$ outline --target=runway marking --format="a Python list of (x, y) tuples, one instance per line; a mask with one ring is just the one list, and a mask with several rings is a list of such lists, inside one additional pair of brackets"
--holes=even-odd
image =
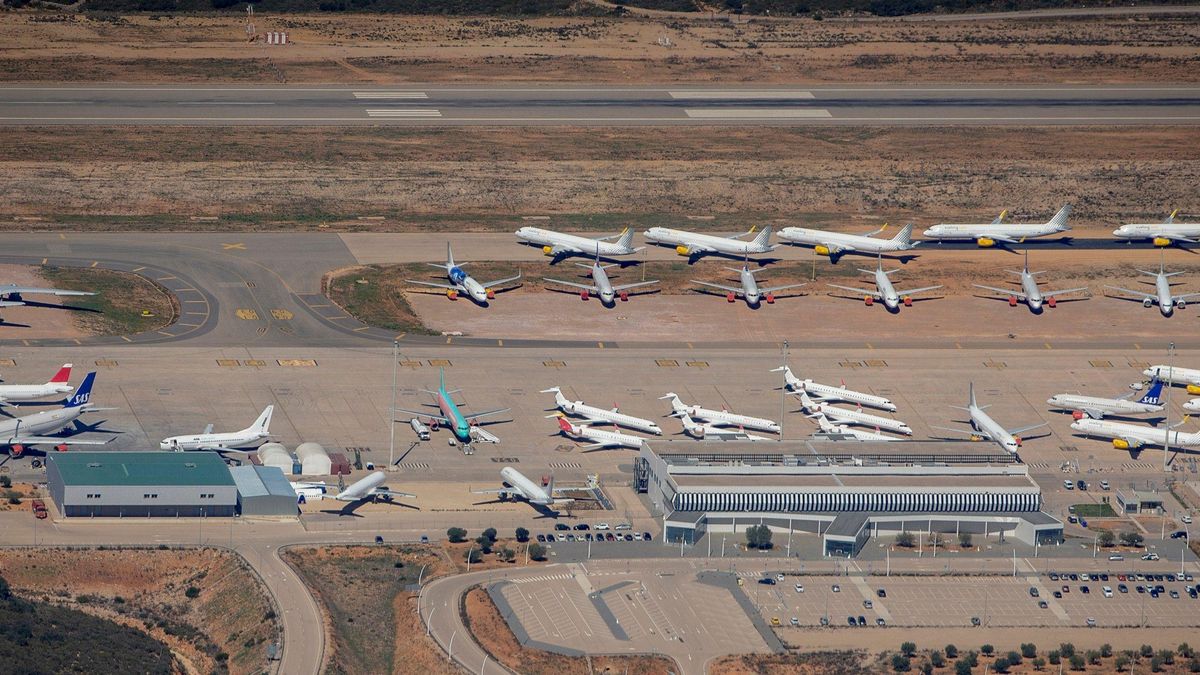
[(813, 99), (814, 95), (810, 91), (788, 90), (676, 90), (668, 92), (672, 99), (695, 100), (720, 99)]
[(162, 331), (156, 331), (158, 334), (173, 338), (179, 337), (177, 335)]
[(208, 105), (215, 106), (238, 105), (276, 105), (276, 102), (260, 102), (238, 101), (229, 101), (225, 102), (177, 102), (177, 105), (189, 105), (204, 106)]
[(78, 339), (74, 339), (75, 344), (78, 345), (82, 345), (82, 342)]
[(800, 108), (758, 109), (744, 108), (708, 108), (704, 109), (685, 109), (685, 113), (689, 118), (710, 119), (784, 119), (807, 118), (828, 118), (832, 117), (829, 111), (824, 109)]
[(178, 279), (177, 278), (176, 276), (165, 276), (167, 277), (162, 277), (157, 279), (157, 281), (161, 281), (159, 282)]
[(139, 272), (147, 268), (144, 266), (139, 266), (139, 267), (132, 269), (131, 272), (135, 272), (133, 273)]
[[(836, 117), (825, 115), (819, 118), (838, 122), (895, 123), (925, 124), (934, 123), (1085, 123), (1108, 122), (1139, 123), (1200, 123), (1200, 116), (1110, 116), (1062, 117), (1039, 116), (1007, 117)], [(117, 123), (144, 122), (185, 123), (307, 123), (364, 122), (362, 117), (224, 117), (220, 116), (200, 117), (54, 117), (0, 116), (0, 122), (94, 122)], [(450, 121), (469, 124), (476, 123), (591, 123), (654, 123), (671, 125), (686, 124), (687, 119), (670, 117), (530, 117), (466, 117), (450, 118)], [(713, 115), (713, 119), (731, 118)]]
[(370, 328), (367, 326), (362, 326), (357, 328), (351, 329), (355, 332), (358, 332), (367, 330)]
[(294, 314), (288, 310), (284, 309), (272, 309), (271, 312), (273, 318), (284, 321), (293, 319)]
[(237, 318), (244, 320), (258, 320), (259, 317), (256, 310), (242, 308), (235, 311)]
[(182, 323), (182, 322), (177, 325), (188, 327), (199, 327), (203, 324), (196, 324)]
[(367, 109), (366, 113), (368, 117), (383, 118), (425, 118), (436, 117), (440, 118), (442, 115), (440, 111), (436, 109)]
[(401, 333), (397, 335), (394, 338), (395, 341), (398, 341), (405, 337), (406, 333)]
[(245, 243), (222, 243), (221, 245), (223, 250), (247, 250)]
[(121, 338), (127, 342), (131, 342), (133, 341), (129, 338), (125, 336), (120, 336)]
[(327, 303), (324, 304), (309, 304), (310, 309), (311, 308), (321, 308), (328, 307), (331, 305)]
[(207, 304), (207, 300), (184, 300), (181, 302), (188, 303), (194, 303)]
[(389, 91), (361, 92), (355, 91), (353, 95), (355, 99), (428, 99), (426, 92), (414, 91)]

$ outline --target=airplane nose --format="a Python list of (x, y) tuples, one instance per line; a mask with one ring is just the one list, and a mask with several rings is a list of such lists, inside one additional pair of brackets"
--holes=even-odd
[(923, 236), (935, 236), (937, 233), (937, 229), (932, 227), (927, 229), (922, 232)]

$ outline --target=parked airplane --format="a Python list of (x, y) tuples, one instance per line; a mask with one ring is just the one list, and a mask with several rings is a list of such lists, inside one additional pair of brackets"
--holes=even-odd
[(866, 413), (859, 409), (849, 409), (817, 404), (808, 396), (807, 392), (801, 391), (800, 395), (802, 407), (806, 412), (811, 414), (822, 413), (827, 417), (837, 422), (853, 424), (887, 430), (912, 436), (913, 431), (907, 424), (902, 421), (891, 418)]
[(6, 307), (21, 306), (27, 304), (22, 296), (29, 295), (50, 295), (63, 297), (94, 296), (96, 292), (68, 290), (34, 287), (25, 287), (11, 284), (0, 285), (0, 307)]
[(451, 396), (461, 390), (447, 391), (445, 387), (444, 368), (439, 370), (439, 386), (437, 391), (421, 390), (434, 396), (437, 402), (428, 405), (435, 406), (441, 411), (441, 415), (432, 414), (429, 410), (415, 410), (397, 409), (396, 412), (402, 412), (426, 417), (450, 428), (459, 442), (468, 443), (474, 440), (486, 440), (490, 442), (499, 442), (495, 437), (478, 426), (477, 420), (483, 417), (508, 412), (509, 408), (500, 408), (471, 413), (462, 413)]
[(887, 442), (901, 440), (895, 437), (884, 434), (860, 430), (844, 424), (835, 424), (829, 421), (824, 413), (819, 412), (808, 416), (817, 420), (820, 430), (814, 433), (812, 437), (828, 440), (841, 441), (846, 440)]
[(592, 441), (591, 444), (582, 446), (584, 450), (608, 448), (627, 447), (635, 449), (641, 449), (645, 439), (635, 436), (618, 432), (594, 429), (585, 424), (573, 425), (560, 414), (549, 416), (556, 418), (562, 434)]
[(789, 366), (784, 365), (769, 372), (783, 372), (787, 388), (794, 393), (806, 392), (814, 399), (819, 402), (834, 401), (844, 401), (895, 412), (898, 408), (887, 398), (847, 389), (844, 382), (838, 387), (817, 383), (808, 378), (802, 380), (794, 375)]
[(858, 271), (873, 275), (876, 287), (874, 291), (865, 289), (831, 284), (826, 284), (835, 288), (860, 294), (864, 294), (864, 301), (867, 306), (871, 306), (876, 301), (882, 301), (889, 312), (897, 313), (902, 303), (905, 307), (911, 307), (913, 300), (911, 296), (918, 293), (942, 288), (941, 284), (902, 291), (896, 290), (888, 276), (901, 270), (883, 271), (881, 257), (876, 270), (860, 269)]
[(747, 264), (740, 268), (723, 268), (738, 273), (740, 286), (734, 287), (692, 279), (692, 282), (704, 286), (718, 289), (726, 292), (727, 301), (731, 303), (735, 301), (738, 296), (743, 297), (750, 307), (757, 308), (764, 299), (767, 304), (775, 304), (775, 293), (783, 290), (800, 287), (806, 283), (791, 284), (769, 287), (759, 287), (754, 275), (762, 269), (750, 270)]
[(64, 438), (40, 434), (58, 434), (73, 424), (82, 414), (106, 409), (91, 407), (90, 400), (96, 373), (91, 371), (84, 379), (76, 393), (65, 400), (61, 408), (43, 411), (24, 417), (0, 419), (0, 445), (8, 447), (12, 457), (20, 457), (30, 445), (51, 444), (58, 446), (81, 445), (106, 445), (109, 441)]
[(737, 426), (762, 430), (780, 434), (779, 424), (771, 420), (733, 413), (726, 410), (713, 410), (694, 405), (687, 405), (683, 403), (676, 393), (670, 392), (659, 398), (662, 400), (671, 400), (673, 411), (672, 415), (678, 417), (684, 414), (722, 426)]
[(514, 276), (490, 282), (480, 283), (461, 269), (466, 263), (456, 264), (453, 258), (451, 246), (448, 242), (447, 247), (447, 260), (446, 264), (426, 263), (432, 266), (446, 271), (449, 284), (444, 283), (414, 280), (406, 280), (407, 283), (445, 289), (447, 297), (452, 300), (456, 300), (460, 293), (464, 293), (474, 301), (482, 306), (487, 306), (489, 300), (494, 298), (496, 287), (521, 279), (520, 271)]
[(718, 236), (660, 227), (652, 227), (643, 234), (647, 240), (657, 244), (673, 246), (678, 254), (693, 259), (706, 254), (717, 254), (740, 257), (767, 253), (775, 249), (779, 245), (771, 245), (770, 238), (772, 228), (768, 226), (762, 230), (749, 242), (740, 239), (754, 233), (754, 228), (744, 234), (725, 236)]
[(1200, 412), (1200, 398), (1193, 398), (1182, 405), (1182, 408), (1190, 412)]
[(1200, 243), (1200, 223), (1175, 223), (1175, 217), (1179, 210), (1174, 210), (1162, 223), (1150, 224), (1126, 224), (1113, 231), (1113, 236), (1130, 241), (1140, 239), (1151, 239), (1155, 246), (1164, 247), (1174, 244), (1195, 244)]
[(1173, 385), (1180, 384), (1187, 385), (1188, 392), (1192, 394), (1200, 394), (1200, 370), (1166, 365), (1153, 365), (1141, 372), (1145, 377), (1161, 379)]
[(1124, 288), (1106, 285), (1105, 288), (1112, 289), (1136, 296), (1142, 303), (1144, 307), (1149, 308), (1156, 304), (1159, 306), (1160, 312), (1165, 317), (1171, 316), (1176, 308), (1184, 310), (1188, 298), (1200, 296), (1200, 293), (1192, 293), (1177, 295), (1172, 295), (1169, 277), (1185, 273), (1179, 272), (1165, 273), (1164, 268), (1160, 262), (1160, 272), (1141, 270), (1136, 270), (1143, 274), (1155, 277), (1154, 283), (1156, 290), (1154, 294)]
[(366, 503), (372, 503), (380, 501), (390, 502), (398, 498), (415, 498), (415, 495), (392, 490), (383, 485), (387, 477), (383, 471), (375, 471), (364, 477), (332, 497), (332, 499), (349, 503), (339, 511), (339, 515), (352, 515), (357, 508)]
[(1194, 447), (1200, 445), (1200, 433), (1179, 432), (1173, 430), (1184, 423), (1187, 418), (1168, 428), (1160, 427), (1146, 427), (1133, 424), (1098, 420), (1085, 417), (1071, 423), (1071, 428), (1087, 436), (1097, 436), (1110, 439), (1116, 449), (1137, 451), (1147, 445), (1162, 446), (1169, 440), (1172, 447)]
[(63, 365), (49, 381), (43, 384), (33, 385), (14, 385), (8, 384), (0, 385), (0, 405), (10, 402), (26, 402), (54, 395), (69, 393), (75, 388), (68, 384), (73, 364), (63, 364)]
[(676, 415), (682, 422), (684, 433), (697, 439), (716, 441), (766, 441), (773, 440), (766, 437), (747, 433), (743, 428), (722, 427), (712, 423), (697, 423), (689, 414), (685, 412)]
[(971, 431), (940, 427), (933, 427), (940, 430), (970, 435), (974, 439), (985, 439), (993, 441), (1005, 450), (1015, 454), (1022, 445), (1022, 439), (1015, 435), (1031, 430), (1046, 426), (1046, 422), (1007, 430), (983, 411), (991, 405), (978, 406), (973, 387), (973, 383), (969, 383), (969, 402), (967, 407), (951, 406), (956, 409), (967, 411), (970, 417)]
[(1115, 398), (1106, 398), (1069, 394), (1059, 394), (1053, 396), (1046, 402), (1053, 407), (1071, 409), (1075, 419), (1081, 419), (1085, 416), (1095, 419), (1101, 419), (1106, 415), (1122, 416), (1163, 412), (1162, 397), (1163, 381), (1155, 379), (1146, 393), (1137, 400), (1130, 400), (1135, 394), (1131, 393)]
[(506, 487), (495, 489), (473, 490), (473, 494), (497, 494), (500, 501), (525, 501), (536, 507), (547, 508), (580, 500), (582, 498), (570, 498), (558, 496), (562, 491), (554, 487), (554, 477), (550, 476), (548, 484), (544, 487), (529, 479), (514, 468), (509, 466), (501, 469), (500, 474)]
[(579, 266), (590, 270), (593, 283), (589, 284), (546, 278), (542, 280), (574, 288), (580, 289), (580, 299), (587, 301), (590, 293), (595, 293), (600, 299), (602, 304), (607, 307), (613, 307), (617, 298), (624, 302), (630, 297), (628, 291), (632, 289), (657, 284), (659, 280), (637, 282), (613, 286), (607, 274), (607, 269), (619, 265), (615, 264), (601, 265), (600, 260), (600, 255), (597, 250), (595, 262), (590, 264), (574, 263)]
[(555, 393), (557, 407), (565, 413), (582, 417), (589, 423), (594, 424), (609, 423), (658, 435), (662, 435), (662, 429), (653, 421), (622, 413), (616, 408), (608, 409), (587, 405), (580, 400), (570, 401), (563, 395), (560, 388), (556, 386), (539, 392), (543, 393)]
[(874, 235), (882, 233), (887, 227), (886, 223), (882, 228), (863, 235), (839, 233), (823, 230), (795, 227), (782, 228), (778, 234), (779, 239), (792, 244), (813, 247), (816, 254), (830, 257), (832, 262), (836, 262), (839, 257), (848, 252), (876, 254), (911, 250), (921, 242), (913, 242), (911, 236), (913, 224), (906, 225), (891, 239), (876, 238)]
[(1041, 237), (1071, 230), (1067, 223), (1072, 208), (1069, 204), (1062, 207), (1052, 219), (1044, 224), (1012, 224), (1002, 222), (1007, 212), (1002, 212), (991, 224), (937, 224), (922, 232), (925, 237), (939, 241), (952, 240), (975, 240), (979, 247), (992, 247), (998, 244), (1018, 244), (1030, 238)]
[(524, 243), (541, 247), (545, 255), (553, 257), (556, 261), (569, 255), (591, 255), (595, 253), (604, 257), (630, 255), (643, 249), (632, 247), (633, 230), (627, 227), (620, 235), (592, 238), (569, 234), (533, 227), (522, 227), (514, 233)]
[(168, 437), (160, 442), (160, 449), (175, 451), (210, 450), (219, 451), (246, 448), (257, 444), (270, 438), (269, 428), (274, 406), (268, 405), (252, 425), (236, 432), (213, 433), (213, 424), (208, 424), (203, 432), (197, 435)]
[(972, 284), (976, 287), (1008, 296), (1009, 305), (1015, 307), (1019, 301), (1025, 303), (1034, 314), (1042, 313), (1043, 303), (1051, 308), (1057, 307), (1057, 296), (1088, 290), (1086, 287), (1081, 287), (1052, 291), (1041, 292), (1035, 278), (1045, 271), (1030, 272), (1028, 266), (1028, 251), (1025, 250), (1025, 262), (1022, 270), (1004, 270), (1009, 273), (1019, 275), (1021, 291), (1009, 288), (1000, 288), (978, 284)]

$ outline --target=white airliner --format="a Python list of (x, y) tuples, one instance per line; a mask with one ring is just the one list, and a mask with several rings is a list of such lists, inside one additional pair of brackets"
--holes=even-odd
[(20, 457), (30, 445), (51, 444), (58, 446), (81, 445), (105, 445), (108, 441), (67, 438), (44, 434), (58, 434), (72, 426), (82, 414), (107, 409), (91, 407), (90, 398), (95, 377), (95, 372), (91, 372), (85, 378), (76, 393), (65, 400), (62, 407), (51, 410), (47, 410), (23, 417), (0, 419), (0, 445), (8, 448), (12, 457)]
[(1111, 439), (1113, 446), (1118, 449), (1137, 451), (1146, 445), (1163, 446), (1169, 439), (1171, 447), (1194, 447), (1200, 445), (1200, 433), (1179, 432), (1173, 430), (1186, 422), (1186, 418), (1169, 428), (1140, 426), (1135, 424), (1098, 420), (1085, 417), (1071, 423), (1071, 428), (1087, 436), (1096, 436)]
[(662, 435), (662, 429), (653, 421), (619, 412), (618, 408), (607, 409), (588, 405), (579, 400), (573, 401), (568, 400), (562, 393), (560, 387), (554, 386), (539, 393), (555, 393), (557, 407), (565, 413), (582, 417), (591, 424), (609, 423), (658, 435)]
[(913, 300), (911, 296), (918, 293), (939, 289), (941, 285), (930, 286), (901, 291), (896, 290), (888, 276), (901, 270), (884, 271), (882, 267), (882, 259), (880, 259), (877, 269), (871, 270), (858, 268), (860, 272), (873, 275), (876, 287), (874, 290), (843, 286), (835, 284), (826, 284), (832, 287), (862, 295), (867, 306), (871, 306), (876, 301), (882, 301), (889, 312), (895, 313), (899, 311), (900, 306), (911, 307)]
[(953, 408), (969, 412), (971, 431), (940, 427), (933, 427), (945, 431), (970, 435), (974, 439), (987, 439), (993, 441), (1005, 450), (1015, 454), (1022, 445), (1022, 440), (1017, 434), (1046, 426), (1046, 422), (1007, 430), (983, 411), (991, 405), (978, 406), (973, 388), (973, 382), (969, 386), (969, 403), (967, 407), (951, 406)]
[(927, 238), (940, 241), (951, 240), (975, 240), (979, 247), (992, 247), (998, 244), (1018, 244), (1030, 238), (1042, 237), (1071, 230), (1067, 223), (1072, 209), (1069, 204), (1061, 208), (1050, 221), (1044, 224), (1014, 224), (1002, 222), (1007, 212), (1003, 212), (991, 224), (938, 224), (927, 229), (922, 233)]
[(612, 431), (606, 431), (592, 428), (586, 424), (574, 425), (560, 415), (549, 416), (557, 419), (561, 434), (592, 441), (592, 443), (581, 447), (585, 450), (624, 447), (636, 449), (642, 449), (645, 439), (628, 434)]
[(9, 402), (27, 402), (59, 394), (65, 394), (70, 392), (75, 388), (68, 384), (73, 364), (63, 364), (63, 365), (49, 381), (43, 384), (33, 385), (14, 385), (8, 384), (0, 385), (0, 405)]
[(80, 296), (93, 296), (97, 293), (92, 292), (33, 287), (25, 287), (14, 284), (0, 285), (0, 308), (23, 306), (29, 305), (22, 296), (29, 295), (46, 295), (75, 297)]
[(687, 405), (683, 403), (676, 393), (670, 392), (659, 398), (662, 400), (670, 400), (673, 408), (673, 415), (678, 417), (684, 414), (722, 426), (736, 426), (780, 433), (779, 424), (771, 420), (733, 413), (725, 410), (713, 410), (694, 405)]
[(741, 238), (754, 233), (754, 228), (743, 234), (727, 236), (718, 236), (660, 227), (652, 227), (643, 234), (647, 240), (657, 244), (673, 246), (679, 255), (694, 258), (707, 254), (722, 254), (728, 256), (743, 257), (767, 253), (775, 249), (779, 245), (771, 245), (770, 238), (772, 229), (769, 225), (759, 232), (752, 240), (742, 242)]
[(545, 255), (558, 259), (570, 255), (582, 255), (621, 256), (630, 255), (643, 249), (632, 247), (633, 230), (627, 227), (620, 235), (592, 238), (569, 234), (533, 227), (522, 227), (514, 233), (524, 243), (541, 247)]
[(845, 440), (888, 442), (901, 440), (895, 437), (883, 434), (856, 429), (844, 424), (835, 424), (829, 421), (825, 414), (819, 412), (808, 416), (817, 420), (820, 430), (814, 433), (812, 437), (828, 440), (840, 441)]
[(1004, 270), (1009, 273), (1019, 275), (1020, 291), (1010, 288), (1001, 288), (978, 284), (972, 284), (976, 287), (1008, 296), (1009, 305), (1015, 307), (1019, 301), (1025, 303), (1034, 314), (1042, 313), (1043, 303), (1053, 309), (1057, 306), (1057, 296), (1089, 290), (1085, 287), (1081, 287), (1052, 291), (1041, 291), (1036, 281), (1035, 276), (1046, 273), (1042, 271), (1030, 272), (1028, 266), (1028, 251), (1025, 251), (1025, 262), (1022, 270)]
[(477, 281), (462, 270), (461, 266), (469, 263), (456, 264), (453, 258), (451, 246), (448, 242), (447, 247), (447, 260), (446, 264), (428, 263), (430, 266), (445, 270), (450, 284), (416, 280), (406, 280), (407, 283), (445, 289), (447, 297), (452, 300), (456, 300), (460, 293), (464, 293), (481, 306), (487, 306), (489, 300), (495, 297), (495, 287), (519, 280), (521, 276), (520, 270), (515, 276), (493, 281), (481, 283)]
[(580, 298), (586, 302), (593, 292), (599, 297), (603, 305), (610, 308), (614, 306), (618, 297), (623, 302), (629, 299), (629, 290), (657, 284), (659, 280), (654, 280), (624, 284), (613, 286), (607, 273), (607, 269), (619, 265), (615, 264), (601, 265), (600, 256), (597, 252), (595, 263), (590, 264), (580, 263), (574, 263), (579, 266), (590, 270), (593, 284), (583, 284), (578, 282), (544, 278), (545, 281), (570, 287), (580, 290)]
[(523, 500), (536, 507), (547, 507), (577, 501), (581, 498), (569, 498), (556, 496), (562, 492), (554, 487), (554, 479), (551, 474), (546, 488), (540, 485), (526, 477), (514, 468), (509, 466), (501, 469), (500, 474), (507, 487), (495, 489), (473, 490), (473, 494), (496, 494), (501, 501), (510, 500)]
[(913, 224), (906, 225), (891, 239), (876, 238), (874, 235), (882, 233), (887, 227), (886, 223), (882, 228), (863, 235), (839, 233), (824, 230), (794, 227), (782, 228), (778, 234), (779, 239), (792, 244), (813, 247), (816, 254), (830, 257), (835, 263), (839, 256), (850, 252), (876, 254), (911, 250), (921, 242), (912, 242), (911, 236)]
[(843, 381), (841, 388), (817, 383), (808, 378), (802, 379), (795, 376), (789, 366), (784, 365), (769, 372), (783, 372), (786, 385), (789, 390), (795, 393), (806, 392), (815, 400), (819, 402), (832, 401), (844, 401), (895, 412), (898, 408), (888, 398), (847, 389)]
[(889, 430), (907, 435), (912, 435), (913, 431), (907, 424), (902, 421), (877, 415), (866, 413), (861, 410), (847, 409), (813, 402), (806, 392), (801, 391), (800, 396), (802, 406), (806, 412), (811, 414), (822, 413), (827, 417), (837, 422), (853, 424)]
[(274, 406), (268, 405), (252, 425), (236, 432), (213, 433), (213, 425), (209, 424), (201, 434), (186, 436), (177, 436), (166, 438), (160, 442), (160, 449), (175, 451), (206, 450), (221, 450), (245, 448), (270, 438), (269, 428)]
[(1200, 412), (1200, 398), (1193, 398), (1187, 402), (1182, 405), (1182, 408), (1190, 412)]
[(691, 282), (704, 286), (718, 289), (726, 292), (727, 301), (731, 303), (736, 301), (736, 297), (743, 297), (749, 307), (758, 307), (763, 300), (768, 304), (774, 304), (776, 298), (775, 293), (783, 290), (805, 286), (805, 283), (790, 284), (768, 287), (759, 287), (754, 275), (763, 269), (750, 270), (746, 264), (741, 269), (725, 267), (724, 269), (738, 273), (740, 285), (735, 287), (697, 280)]
[(398, 498), (415, 498), (415, 495), (392, 490), (383, 485), (387, 478), (383, 471), (375, 471), (352, 484), (344, 490), (332, 497), (332, 499), (350, 503), (341, 509), (340, 515), (351, 515), (361, 505), (380, 501), (391, 502)]
[(736, 428), (724, 427), (709, 423), (698, 423), (687, 412), (676, 415), (681, 421), (685, 433), (693, 438), (712, 441), (766, 441), (773, 440), (766, 437), (748, 433), (740, 427)]
[(1141, 372), (1146, 378), (1155, 378), (1175, 384), (1187, 384), (1189, 393), (1200, 394), (1200, 391), (1192, 391), (1192, 386), (1200, 387), (1200, 369), (1192, 369), (1175, 366), (1159, 365), (1153, 365)]
[(1200, 223), (1175, 223), (1175, 217), (1179, 210), (1174, 210), (1162, 223), (1148, 224), (1126, 224), (1113, 231), (1113, 235), (1117, 238), (1126, 240), (1151, 239), (1155, 246), (1164, 247), (1174, 244), (1186, 243), (1191, 244), (1200, 243)]
[(1129, 400), (1134, 396), (1133, 392), (1117, 398), (1106, 398), (1069, 394), (1057, 394), (1046, 400), (1048, 404), (1056, 408), (1073, 410), (1075, 419), (1080, 419), (1085, 416), (1095, 419), (1101, 419), (1106, 415), (1123, 416), (1163, 412), (1162, 397), (1163, 381), (1155, 379), (1146, 393), (1137, 400)]
[(1134, 296), (1141, 301), (1144, 307), (1149, 308), (1157, 304), (1162, 315), (1166, 317), (1171, 316), (1176, 308), (1184, 310), (1188, 298), (1200, 296), (1200, 293), (1190, 293), (1178, 295), (1172, 295), (1169, 278), (1185, 272), (1179, 272), (1165, 273), (1164, 268), (1160, 262), (1160, 270), (1156, 272), (1143, 270), (1136, 270), (1143, 274), (1155, 277), (1155, 293), (1146, 293), (1141, 291), (1106, 285), (1105, 288), (1120, 291)]

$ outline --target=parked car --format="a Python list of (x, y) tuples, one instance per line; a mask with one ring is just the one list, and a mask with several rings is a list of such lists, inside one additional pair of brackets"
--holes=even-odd
[(977, 627), (981, 625), (981, 623), (979, 617), (972, 617), (971, 620), (971, 625)]
[(1148, 552), (1141, 556), (1142, 561), (1143, 560), (1151, 561), (1155, 560), (1159, 560), (1158, 554), (1153, 552)]
[(863, 615), (859, 615), (857, 619), (857, 625), (860, 626), (866, 626), (866, 620), (864, 616)]
[(1052, 593), (1053, 597), (1057, 599), (1061, 599), (1063, 596), (1061, 591), (1056, 590)]
[(1185, 531), (1178, 531), (1171, 533), (1170, 538), (1173, 539), (1183, 539), (1188, 537), (1188, 533)]
[(1035, 587), (1030, 587), (1028, 591), (1030, 596), (1036, 598), (1040, 596), (1039, 590)]
[(1095, 619), (1089, 616), (1086, 620), (1086, 625), (1089, 627), (1096, 627), (1097, 623)]
[(543, 543), (547, 540), (546, 539), (544, 534), (540, 533), (536, 535), (536, 539), (538, 543)]
[(605, 522), (600, 522), (595, 527), (596, 530), (609, 530), (610, 528), (609, 524)]
[(1124, 559), (1123, 555), (1119, 554), (1112, 554), (1108, 557), (1110, 561), (1123, 561)]
[(631, 530), (632, 526), (627, 523), (620, 523), (613, 528), (616, 530)]
[(804, 588), (803, 584), (795, 584), (795, 592), (799, 593), (803, 593), (804, 592)]
[(857, 625), (856, 622), (855, 618), (852, 616), (848, 616), (847, 619), (848, 625), (852, 627)]
[(565, 531), (570, 530), (570, 526), (564, 523), (556, 523), (554, 527), (555, 531)]
[(652, 541), (652, 536), (650, 532), (643, 532), (642, 535), (644, 540), (647, 541)]
[(1080, 587), (1080, 591), (1084, 594), (1090, 594), (1090, 590), (1088, 586), (1086, 585), (1081, 585)]
[(770, 585), (774, 586), (777, 583), (775, 579), (770, 577), (759, 578), (758, 583), (765, 585)]
[(794, 627), (799, 626), (800, 624), (798, 617), (792, 617), (790, 621), (790, 624)]
[(1108, 598), (1112, 598), (1114, 595), (1112, 588), (1109, 586), (1103, 586), (1102, 590), (1104, 597)]
[(1127, 585), (1125, 584), (1119, 584), (1118, 587), (1118, 592), (1122, 593), (1123, 594), (1127, 594), (1129, 590)]
[(1048, 608), (1048, 602), (1044, 600), (1040, 600), (1038, 603), (1039, 608), (1045, 609)]
[(1070, 490), (1074, 490), (1074, 483), (1070, 480), (1064, 480), (1063, 483), (1065, 489)]
[(832, 592), (837, 593), (841, 592), (840, 591), (840, 585), (838, 584), (833, 584), (831, 588)]
[(589, 525), (585, 523), (580, 523), (576, 525), (575, 524), (574, 529), (580, 531), (585, 531), (590, 529)]
[(873, 603), (872, 601), (868, 599), (863, 601), (863, 607), (866, 609), (873, 609)]
[(886, 590), (882, 588), (876, 590), (877, 597), (882, 598), (886, 598), (887, 596)]
[(885, 627), (886, 625), (885, 619), (881, 617), (877, 617), (876, 621), (876, 625), (880, 627)]
[(1110, 490), (1110, 485), (1108, 481), (1103, 479), (1100, 483), (1100, 485), (1102, 490), (1106, 491)]

